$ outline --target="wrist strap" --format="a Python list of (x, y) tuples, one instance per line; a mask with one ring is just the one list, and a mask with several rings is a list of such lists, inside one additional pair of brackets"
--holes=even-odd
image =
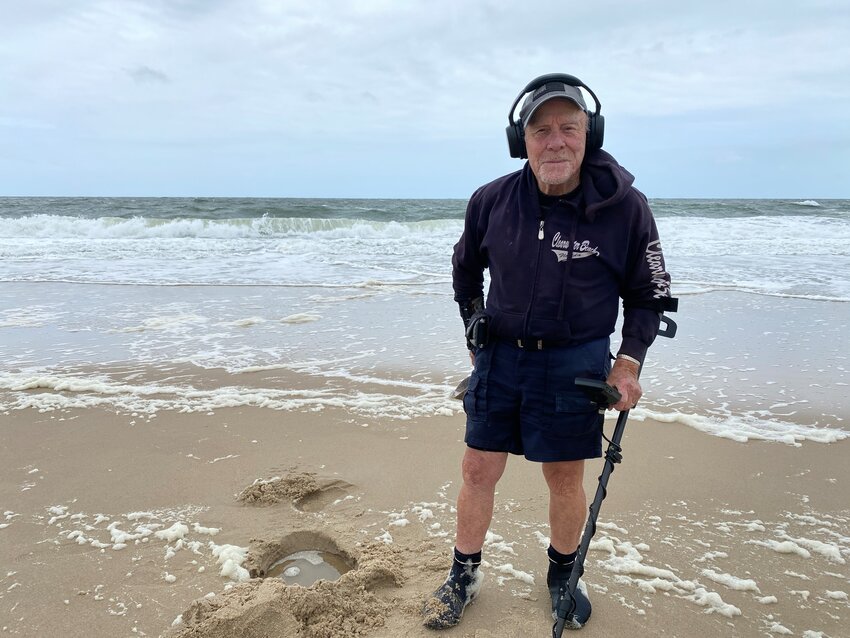
[(635, 358), (625, 354), (618, 354), (616, 358), (631, 362), (639, 366), (641, 366), (641, 362)]

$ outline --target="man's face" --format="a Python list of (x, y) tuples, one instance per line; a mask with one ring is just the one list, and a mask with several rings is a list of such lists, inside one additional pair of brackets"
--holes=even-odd
[(538, 108), (525, 130), (525, 140), (527, 153), (531, 168), (543, 193), (550, 195), (561, 195), (570, 192), (579, 185), (579, 171), (585, 154), (587, 115), (571, 100), (556, 98), (548, 101)]

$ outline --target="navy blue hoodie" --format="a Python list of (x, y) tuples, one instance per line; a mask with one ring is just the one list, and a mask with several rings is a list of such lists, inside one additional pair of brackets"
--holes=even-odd
[(620, 352), (642, 361), (657, 332), (662, 299), (670, 296), (670, 278), (666, 270), (655, 223), (644, 195), (632, 186), (634, 177), (606, 152), (598, 149), (587, 156), (582, 164), (580, 189), (560, 199), (544, 214), (541, 209), (537, 182), (527, 162), (522, 169), (480, 187), (469, 200), (463, 233), (455, 248), (452, 262), (455, 300), (462, 304), (483, 295), (483, 270), (489, 268), (491, 282), (486, 302), (491, 338), (548, 340), (578, 344), (610, 335), (614, 330), (621, 298), (623, 302), (624, 319)]

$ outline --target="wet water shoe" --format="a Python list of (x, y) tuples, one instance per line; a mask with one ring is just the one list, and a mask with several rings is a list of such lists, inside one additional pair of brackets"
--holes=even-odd
[(452, 627), (459, 623), (466, 607), (477, 597), (483, 578), (483, 574), (478, 567), (470, 562), (466, 564), (455, 563), (446, 581), (426, 600), (422, 610), (425, 627), (432, 629), (444, 629)]

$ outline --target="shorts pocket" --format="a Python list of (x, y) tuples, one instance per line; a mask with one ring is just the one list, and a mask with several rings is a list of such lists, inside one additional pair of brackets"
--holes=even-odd
[(474, 416), (476, 413), (476, 404), (477, 406), (476, 393), (480, 385), (480, 377), (479, 377), (473, 373), (470, 379), (469, 385), (463, 398), (463, 404), (464, 412), (469, 416)]
[(487, 414), (487, 377), (489, 373), (490, 353), (487, 347), (477, 349), (475, 353), (475, 368), (470, 377), (469, 385), (463, 399), (463, 405), (465, 413), (469, 416), (481, 416)]
[(556, 392), (555, 397), (555, 404), (549, 427), (550, 432), (561, 437), (576, 437), (588, 435), (601, 428), (604, 420), (604, 414), (600, 414), (598, 406), (584, 395), (566, 392)]

